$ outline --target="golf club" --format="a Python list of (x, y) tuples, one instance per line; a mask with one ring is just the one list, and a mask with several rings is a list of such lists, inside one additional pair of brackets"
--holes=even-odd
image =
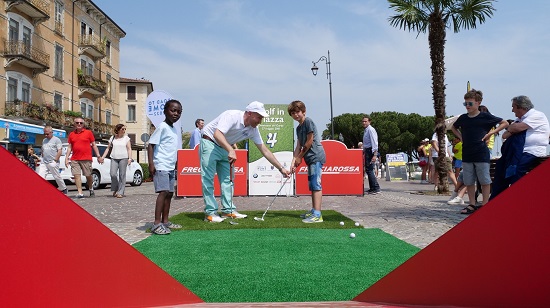
[(238, 223), (234, 221), (233, 210), (234, 205), (233, 203), (233, 199), (234, 191), (233, 193), (234, 187), (234, 183), (233, 179), (234, 175), (234, 169), (233, 162), (231, 162), (230, 165), (230, 174), (231, 192), (230, 207), (231, 211), (230, 213), (231, 217), (230, 224), (233, 225), (237, 225)]
[(288, 181), (293, 175), (292, 175), (288, 177), (287, 177), (283, 184), (281, 186), (279, 190), (276, 194), (274, 198), (272, 200), (263, 214), (261, 218), (255, 217), (254, 216), (254, 220), (259, 221), (264, 221), (264, 218), (267, 212), (272, 205), (279, 194)]

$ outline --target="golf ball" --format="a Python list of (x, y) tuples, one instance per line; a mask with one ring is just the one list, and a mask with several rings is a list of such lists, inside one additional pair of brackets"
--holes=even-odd
[(356, 227), (360, 226), (360, 225), (357, 221), (355, 224)]
[(341, 226), (344, 226), (344, 222), (342, 220), (340, 223)]
[(355, 238), (355, 233), (350, 233), (350, 238)]

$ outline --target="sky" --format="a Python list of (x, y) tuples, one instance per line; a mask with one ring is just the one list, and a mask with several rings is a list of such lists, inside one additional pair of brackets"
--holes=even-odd
[[(294, 100), (302, 100), (306, 105), (308, 115), (322, 131), (330, 121), (330, 99), (326, 62), (320, 61), (317, 77), (311, 74), (312, 63), (330, 52), (333, 113), (335, 117), (345, 113), (365, 113), (391, 111), (429, 116), (434, 115), (432, 95), (428, 36), (391, 27), (387, 18), (394, 14), (385, 0), (276, 0), (203, 0), (199, 1), (183, 0), (92, 0), (127, 33), (120, 43), (121, 77), (151, 80), (154, 90), (164, 90), (183, 103), (183, 131), (193, 131), (195, 118), (203, 118), (207, 123), (229, 108), (244, 110), (247, 104), (255, 100), (268, 104), (288, 104)], [(494, 115), (512, 120), (511, 98), (518, 95), (528, 95), (537, 109), (550, 116), (550, 20), (547, 15), (550, 10), (550, 0), (533, 0), (525, 1), (501, 0), (493, 4), (496, 9), (493, 17), (473, 30), (463, 30), (458, 33), (448, 30), (445, 52), (446, 108), (448, 116), (464, 113), (463, 98), (469, 81), (472, 87), (484, 92), (484, 103)]]

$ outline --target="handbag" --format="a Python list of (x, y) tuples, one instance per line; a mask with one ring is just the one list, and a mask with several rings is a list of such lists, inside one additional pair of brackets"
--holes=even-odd
[(107, 151), (107, 155), (104, 157), (111, 159), (111, 154), (113, 146), (113, 135), (110, 139), (109, 144)]

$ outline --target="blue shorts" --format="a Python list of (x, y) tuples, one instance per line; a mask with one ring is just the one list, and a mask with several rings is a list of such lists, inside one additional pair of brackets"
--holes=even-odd
[(455, 158), (454, 164), (454, 168), (462, 168), (462, 160), (456, 159)]
[(322, 168), (323, 164), (319, 162), (308, 165), (308, 182), (310, 191), (321, 191), (322, 189), (321, 180), (322, 172)]
[(486, 185), (491, 184), (490, 171), (490, 163), (482, 162), (473, 162), (475, 163), (463, 162), (463, 183), (468, 186), (475, 185), (476, 179), (482, 185)]
[(167, 191), (171, 193), (175, 192), (174, 191), (175, 181), (175, 170), (168, 171), (162, 170), (156, 170), (155, 174), (153, 178), (154, 186), (156, 194), (163, 191)]

